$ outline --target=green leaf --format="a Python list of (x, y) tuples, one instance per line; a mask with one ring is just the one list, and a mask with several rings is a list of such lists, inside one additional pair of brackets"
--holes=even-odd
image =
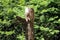
[(43, 14), (41, 17), (40, 15), (40, 21), (43, 22), (44, 22), (45, 18)]

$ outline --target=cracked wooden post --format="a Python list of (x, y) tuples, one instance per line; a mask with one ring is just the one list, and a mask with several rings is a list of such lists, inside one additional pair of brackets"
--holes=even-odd
[(27, 23), (26, 32), (26, 40), (34, 40), (34, 31), (33, 27), (34, 23), (33, 24), (34, 20), (34, 12), (33, 8), (26, 7), (25, 10), (25, 18)]

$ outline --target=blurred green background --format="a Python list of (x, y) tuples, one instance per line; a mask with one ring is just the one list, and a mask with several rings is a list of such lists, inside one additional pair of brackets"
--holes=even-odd
[(34, 16), (35, 14), (34, 26), (35, 40), (60, 40), (60, 0), (0, 0), (0, 40), (25, 40), (25, 36), (23, 28), (22, 30), (23, 25), (21, 23), (17, 26), (15, 26), (12, 24), (16, 21), (13, 19), (17, 19), (14, 17), (19, 16), (23, 18), (25, 18), (24, 13), (25, 8), (26, 4), (30, 5), (28, 6), (34, 9), (35, 13)]

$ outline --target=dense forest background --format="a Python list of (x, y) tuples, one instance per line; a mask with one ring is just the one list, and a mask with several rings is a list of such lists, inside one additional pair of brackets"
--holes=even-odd
[(23, 33), (25, 33), (23, 29), (24, 24), (23, 26), (22, 23), (19, 23), (17, 26), (13, 24), (16, 23), (17, 23), (16, 20), (16, 16), (18, 16), (24, 18), (25, 18), (24, 13), (25, 7), (27, 3), (28, 5), (28, 6), (34, 9), (35, 13), (34, 16), (35, 14), (34, 26), (35, 40), (60, 40), (60, 0), (0, 0), (0, 40), (25, 40), (25, 34)]

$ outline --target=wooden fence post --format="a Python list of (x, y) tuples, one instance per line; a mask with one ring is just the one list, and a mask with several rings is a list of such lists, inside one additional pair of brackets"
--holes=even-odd
[(33, 27), (34, 23), (33, 24), (34, 20), (34, 10), (32, 8), (26, 7), (25, 10), (25, 15), (26, 19), (25, 17), (27, 23), (26, 32), (26, 40), (34, 40), (34, 31)]

